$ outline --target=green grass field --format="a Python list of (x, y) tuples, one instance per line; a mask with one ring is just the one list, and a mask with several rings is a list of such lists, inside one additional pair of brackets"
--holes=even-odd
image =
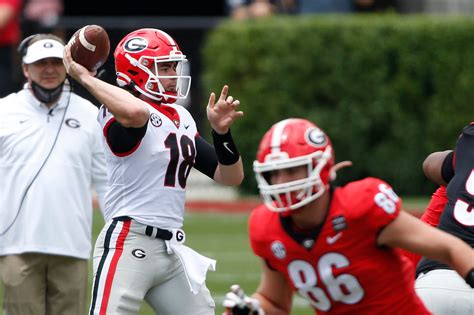
[[(216, 272), (208, 272), (207, 284), (216, 302), (216, 315), (221, 315), (223, 310), (221, 306), (223, 297), (232, 283), (239, 283), (247, 293), (252, 293), (258, 285), (260, 268), (260, 262), (258, 258), (254, 257), (248, 243), (246, 222), (248, 217), (248, 213), (224, 213), (214, 212), (198, 213), (194, 212), (186, 214), (184, 225), (186, 233), (186, 244), (190, 247), (202, 254), (217, 260)], [(292, 315), (309, 315), (314, 313), (303, 299), (295, 297)], [(404, 199), (404, 208), (408, 210), (423, 209), (427, 202), (427, 198)], [(103, 219), (97, 211), (94, 217), (93, 236), (94, 242), (103, 224)], [(154, 315), (153, 311), (144, 302), (139, 315)], [(0, 305), (3, 305), (3, 287), (0, 285)], [(92, 274), (92, 265), (88, 269)]]

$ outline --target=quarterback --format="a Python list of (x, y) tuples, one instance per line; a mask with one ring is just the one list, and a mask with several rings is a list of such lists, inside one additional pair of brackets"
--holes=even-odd
[(175, 104), (175, 100), (187, 98), (191, 77), (182, 73), (183, 64), (187, 59), (174, 39), (167, 33), (157, 29), (145, 28), (128, 33), (117, 45), (114, 56), (118, 87), (98, 79), (85, 68), (72, 60), (70, 45), (65, 48), (64, 61), (68, 73), (80, 83), (103, 104), (98, 116), (103, 131), (103, 146), (106, 158), (110, 188), (106, 195), (105, 216), (106, 223), (96, 243), (93, 262), (94, 276), (90, 314), (137, 314), (143, 299), (160, 315), (197, 314), (214, 314), (215, 304), (205, 283), (206, 271), (215, 269), (215, 261), (196, 252), (184, 245), (185, 237), (183, 227), (186, 184), (192, 166), (217, 182), (226, 185), (239, 185), (243, 179), (243, 169), (241, 159), (230, 132), (230, 125), (244, 113), (237, 110), (239, 101), (228, 95), (228, 85), (224, 86), (219, 99), (211, 92), (207, 109), (207, 117), (212, 128), (213, 146), (199, 135), (195, 121), (185, 107)]

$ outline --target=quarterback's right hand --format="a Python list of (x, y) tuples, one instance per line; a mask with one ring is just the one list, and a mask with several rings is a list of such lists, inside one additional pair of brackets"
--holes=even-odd
[(223, 306), (225, 307), (225, 312), (221, 315), (264, 315), (264, 311), (261, 309), (259, 300), (252, 298), (247, 296), (239, 285), (235, 284), (231, 286), (230, 291), (226, 295), (223, 302)]

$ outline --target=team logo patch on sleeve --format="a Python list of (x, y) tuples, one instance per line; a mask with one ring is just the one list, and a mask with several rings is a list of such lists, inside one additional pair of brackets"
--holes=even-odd
[(279, 259), (284, 259), (286, 256), (286, 250), (283, 244), (279, 241), (273, 241), (271, 245), (271, 249), (275, 257), (276, 257)]

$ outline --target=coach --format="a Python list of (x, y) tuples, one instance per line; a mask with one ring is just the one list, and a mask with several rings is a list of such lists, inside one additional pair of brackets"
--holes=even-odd
[(23, 89), (0, 100), (0, 275), (5, 287), (4, 313), (10, 315), (29, 314), (42, 315), (85, 314), (87, 307), (88, 260), (91, 250), (92, 199), (91, 188), (95, 188), (102, 207), (107, 181), (105, 160), (100, 143), (101, 131), (96, 119), (98, 109), (90, 102), (74, 93), (66, 77), (66, 72), (62, 61), (64, 44), (60, 38), (49, 34), (38, 34), (26, 38), (20, 45), (19, 49), (22, 54), (22, 70), (27, 81)]

